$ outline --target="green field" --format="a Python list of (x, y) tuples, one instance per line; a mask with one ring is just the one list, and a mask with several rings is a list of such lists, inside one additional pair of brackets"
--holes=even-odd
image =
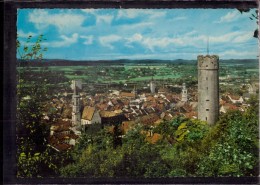
[[(122, 65), (116, 63), (112, 65), (96, 64), (98, 65), (86, 65), (56, 66), (36, 67), (38, 66), (30, 67), (17, 67), (18, 72), (22, 70), (27, 70), (33, 74), (39, 74), (43, 71), (48, 71), (54, 75), (53, 79), (54, 78), (63, 76), (66, 78), (54, 83), (67, 82), (73, 79), (82, 79), (86, 83), (117, 83), (150, 81), (152, 78), (156, 80), (170, 80), (174, 81), (180, 79), (190, 79), (190, 77), (197, 77), (197, 67), (194, 62), (189, 62), (181, 64), (177, 63), (143, 63), (139, 63), (125, 63)], [(246, 79), (250, 79), (258, 74), (260, 70), (256, 67), (258, 62), (252, 62), (245, 65), (242, 61), (234, 62), (225, 61), (221, 61), (220, 66), (219, 75), (222, 77), (229, 76), (235, 79), (241, 77)]]

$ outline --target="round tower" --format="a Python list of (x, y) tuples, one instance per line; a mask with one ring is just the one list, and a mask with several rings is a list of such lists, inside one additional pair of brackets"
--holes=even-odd
[(197, 57), (198, 63), (198, 119), (206, 121), (211, 125), (215, 124), (218, 119), (219, 113), (219, 76), (218, 72), (219, 66), (219, 57), (216, 55), (211, 55), (213, 56), (208, 55), (204, 56), (200, 55)]

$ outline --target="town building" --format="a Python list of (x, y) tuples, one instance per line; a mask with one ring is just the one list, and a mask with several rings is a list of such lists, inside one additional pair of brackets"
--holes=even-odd
[(99, 112), (95, 107), (85, 106), (82, 114), (81, 122), (82, 130), (86, 130), (85, 129), (88, 125), (97, 124), (101, 124), (101, 118)]
[(242, 104), (244, 101), (243, 97), (241, 96), (228, 95), (229, 100), (234, 104), (238, 103)]
[(72, 127), (71, 122), (67, 121), (59, 120), (57, 120), (57, 122), (51, 125), (50, 130), (50, 135), (48, 139), (49, 145), (55, 150), (59, 152), (61, 152), (69, 149), (73, 147), (76, 143), (79, 136), (74, 133), (71, 129)]

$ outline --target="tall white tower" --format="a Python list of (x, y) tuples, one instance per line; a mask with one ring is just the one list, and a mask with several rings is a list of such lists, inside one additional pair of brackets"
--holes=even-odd
[(152, 77), (152, 80), (150, 82), (150, 89), (152, 94), (156, 93), (155, 92), (155, 90), (156, 86), (154, 81)]
[(213, 56), (207, 55), (205, 56), (199, 55), (197, 59), (198, 59), (198, 119), (206, 121), (211, 125), (215, 124), (218, 119), (219, 113), (219, 76), (218, 72), (219, 66), (219, 57), (216, 55), (211, 55)]
[(181, 101), (183, 102), (187, 102), (188, 101), (187, 92), (186, 85), (184, 82), (182, 85), (182, 96)]
[(135, 99), (137, 97), (137, 93), (136, 86), (135, 84), (134, 87), (132, 91), (130, 92), (135, 95)]
[(81, 121), (80, 106), (80, 95), (78, 94), (78, 90), (82, 89), (82, 84), (81, 80), (72, 80), (71, 88), (72, 88), (74, 92), (72, 96), (72, 126), (76, 126), (79, 130), (80, 128)]

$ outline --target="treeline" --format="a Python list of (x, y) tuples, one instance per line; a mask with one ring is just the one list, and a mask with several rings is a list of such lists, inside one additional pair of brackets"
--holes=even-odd
[(197, 62), (194, 60), (184, 60), (180, 59), (176, 60), (131, 60), (124, 59), (116, 60), (97, 60), (93, 61), (85, 60), (78, 61), (74, 60), (70, 60), (52, 59), (43, 59), (39, 60), (35, 59), (31, 60), (24, 60), (18, 59), (17, 62), (17, 66), (25, 67), (28, 66), (36, 67), (53, 66), (87, 66), (106, 65), (123, 65), (128, 64), (132, 65), (143, 64), (149, 65), (158, 64), (164, 64), (162, 63), (169, 64), (184, 64)]
[[(173, 60), (147, 60), (129, 60), (125, 59), (117, 60), (94, 60), (96, 61), (83, 60), (79, 61), (73, 60), (49, 59), (44, 59), (38, 60), (40, 59), (24, 60), (18, 59), (17, 62), (17, 66), (25, 67), (28, 66), (36, 67), (55, 66), (86, 66), (107, 65), (118, 65), (133, 64), (131, 65), (144, 64), (148, 65), (157, 64), (167, 64), (171, 65), (175, 64), (179, 65), (190, 64), (188, 65), (195, 64), (196, 64), (196, 60), (185, 60), (181, 59)], [(240, 65), (240, 64), (253, 66), (258, 65), (258, 60), (256, 59), (234, 59), (224, 60), (220, 59), (220, 65), (225, 64), (236, 64)]]

